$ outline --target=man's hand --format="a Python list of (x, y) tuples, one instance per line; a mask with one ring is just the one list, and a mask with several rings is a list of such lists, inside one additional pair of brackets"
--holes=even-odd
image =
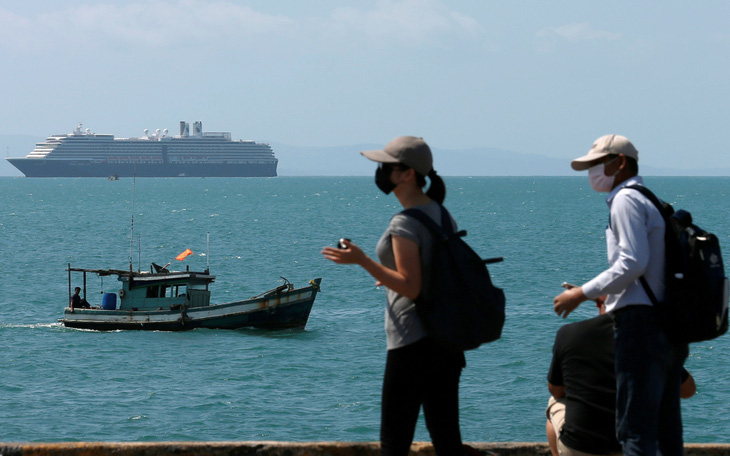
[(554, 298), (554, 309), (558, 316), (565, 318), (584, 301), (589, 300), (582, 291), (582, 287), (575, 287), (565, 291)]

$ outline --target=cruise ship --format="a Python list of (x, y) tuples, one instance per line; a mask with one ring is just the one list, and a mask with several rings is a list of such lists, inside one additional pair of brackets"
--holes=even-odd
[(269, 145), (249, 140), (231, 140), (230, 132), (203, 132), (201, 121), (194, 122), (191, 135), (189, 122), (180, 121), (180, 135), (170, 136), (167, 129), (151, 133), (146, 129), (142, 138), (116, 138), (111, 134), (96, 134), (78, 124), (72, 133), (49, 136), (45, 142), (37, 143), (35, 149), (24, 158), (6, 158), (10, 163), (28, 177), (140, 177), (272, 177), (276, 175), (278, 161)]

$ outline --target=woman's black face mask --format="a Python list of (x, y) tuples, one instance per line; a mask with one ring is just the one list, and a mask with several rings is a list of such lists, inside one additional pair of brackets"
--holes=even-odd
[(387, 163), (380, 163), (376, 170), (375, 177), (375, 182), (378, 188), (385, 194), (389, 194), (396, 188), (396, 184), (393, 184), (390, 178), (392, 173), (394, 169), (404, 170), (408, 168), (401, 165), (395, 165)]

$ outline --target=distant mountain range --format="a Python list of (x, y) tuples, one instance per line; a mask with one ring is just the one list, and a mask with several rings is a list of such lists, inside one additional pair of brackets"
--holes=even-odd
[[(567, 160), (535, 154), (527, 154), (485, 147), (481, 148), (452, 150), (434, 148), (435, 168), (439, 174), (446, 176), (575, 176)], [(379, 149), (382, 145), (367, 144), (331, 147), (301, 147), (275, 143), (270, 143), (279, 160), (278, 171), (279, 176), (372, 176), (375, 168), (374, 164), (360, 155), (360, 150)], [(0, 163), (0, 176), (22, 176), (22, 174), (5, 160), (6, 157), (24, 157), (35, 147), (35, 143), (44, 141), (46, 137), (36, 137), (28, 135), (0, 135), (0, 152), (2, 156)], [(641, 166), (642, 175), (665, 176), (730, 176), (730, 168), (714, 168), (686, 170)]]
[[(527, 154), (485, 147), (481, 148), (452, 150), (434, 148), (435, 168), (439, 174), (446, 176), (574, 176), (579, 175), (570, 168), (569, 160), (534, 154)], [(369, 176), (374, 174), (375, 164), (359, 154), (360, 150), (381, 149), (383, 145), (366, 144), (336, 147), (301, 147), (271, 143), (276, 155), (279, 159), (278, 174), (284, 176)], [(681, 170), (648, 166), (641, 166), (642, 175), (661, 176), (730, 176), (730, 168)]]

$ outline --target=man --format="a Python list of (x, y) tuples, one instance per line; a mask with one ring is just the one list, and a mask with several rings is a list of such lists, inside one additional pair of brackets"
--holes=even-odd
[(609, 222), (606, 233), (609, 268), (582, 286), (566, 290), (554, 299), (554, 309), (557, 314), (565, 317), (584, 301), (591, 299), (605, 299), (605, 306), (614, 321), (616, 389), (616, 433), (625, 455), (653, 455), (659, 452), (664, 456), (683, 455), (682, 423), (679, 399), (681, 370), (688, 353), (687, 344), (675, 345), (670, 342), (659, 325), (650, 300), (639, 281), (643, 275), (659, 300), (663, 300), (664, 244), (665, 225), (661, 215), (654, 205), (638, 191), (624, 188), (629, 185), (643, 185), (643, 180), (638, 174), (638, 151), (628, 139), (619, 135), (606, 135), (596, 140), (588, 154), (572, 161), (571, 165), (574, 170), (588, 170), (591, 187), (597, 192), (608, 192)]
[[(551, 395), (547, 410), (547, 436), (553, 456), (577, 456), (621, 454), (621, 446), (616, 438), (615, 423), (616, 384), (614, 370), (613, 320), (605, 312), (604, 305), (598, 304), (600, 316), (566, 325), (558, 330), (553, 348), (553, 356), (548, 374), (548, 388)], [(695, 379), (683, 368), (681, 398), (691, 397), (696, 392)]]
[(90, 305), (86, 299), (80, 297), (80, 293), (81, 289), (80, 287), (75, 287), (74, 292), (70, 299), (70, 306), (72, 311), (77, 308), (90, 308)]
[(556, 453), (563, 455), (588, 454), (621, 454), (621, 447), (615, 436), (615, 384), (613, 346), (613, 320), (602, 312), (601, 316), (565, 325), (558, 330), (553, 348), (553, 356), (548, 375), (548, 387), (551, 397), (548, 407), (548, 437), (552, 450), (554, 440)]

